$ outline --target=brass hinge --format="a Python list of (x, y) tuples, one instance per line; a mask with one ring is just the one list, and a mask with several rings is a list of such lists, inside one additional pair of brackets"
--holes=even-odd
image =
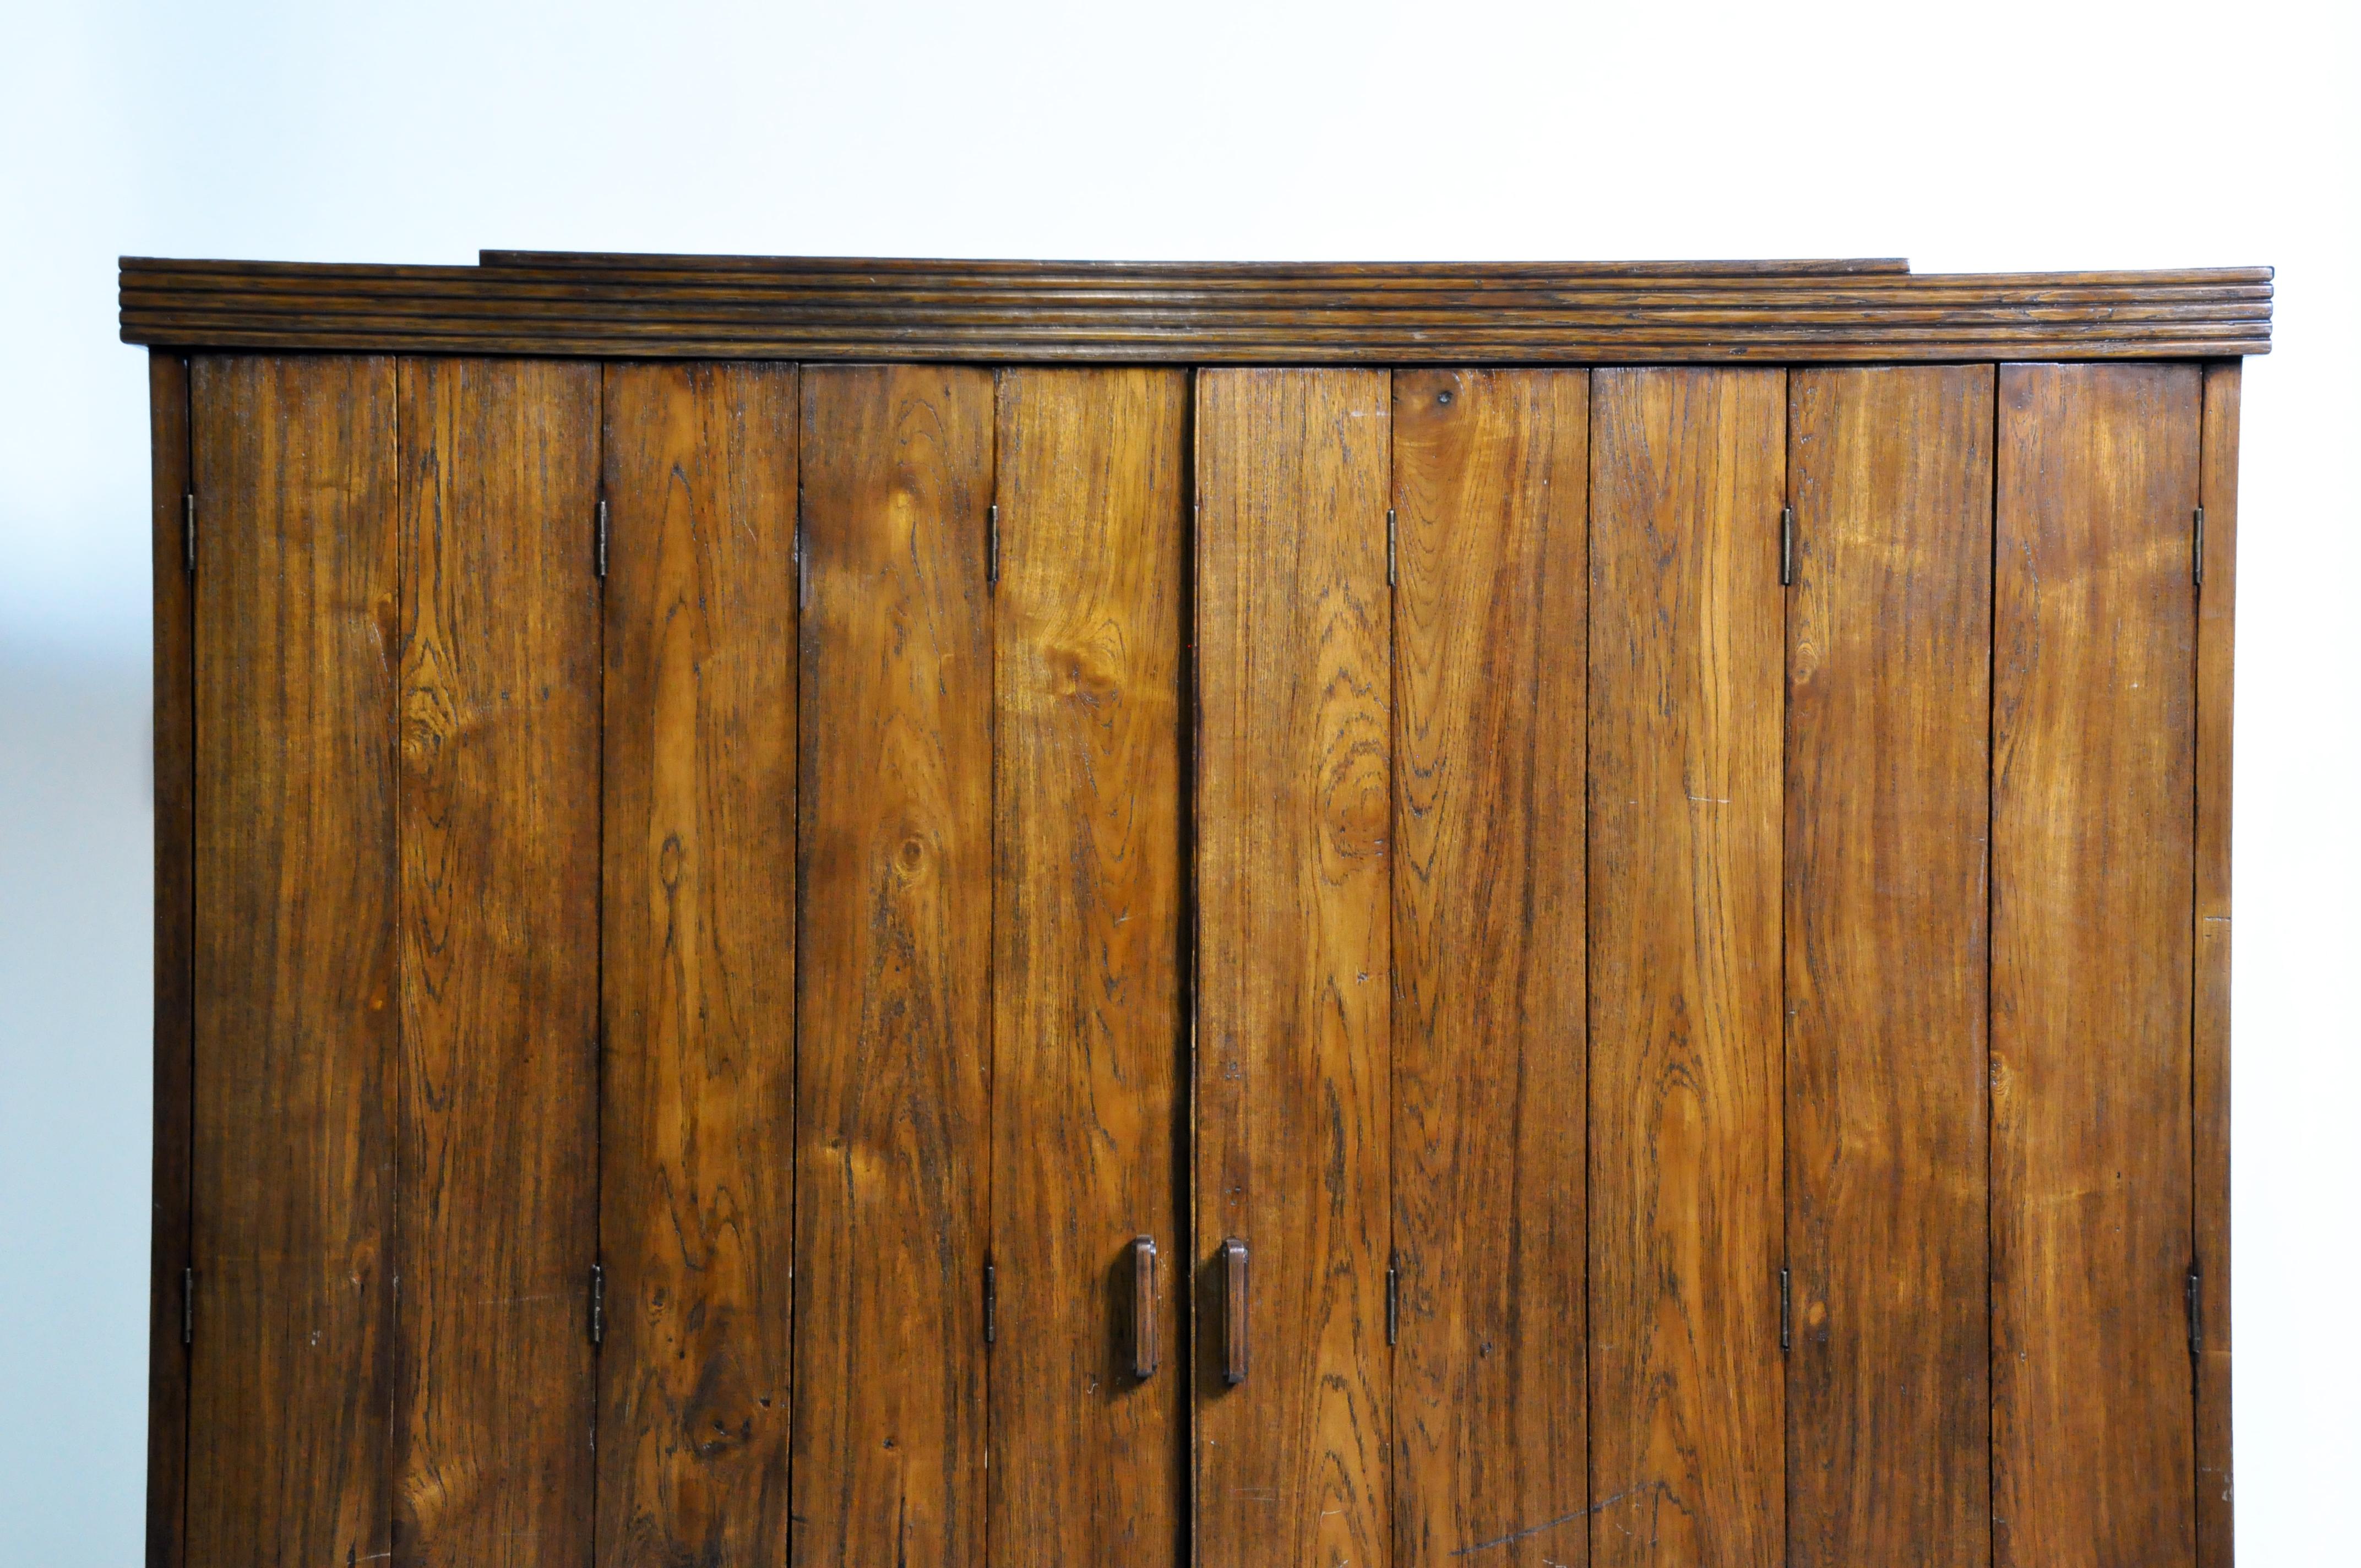
[(1791, 1349), (1791, 1291), (1789, 1268), (1783, 1266), (1779, 1272), (1779, 1304), (1780, 1346), (1784, 1354)]
[(1394, 587), (1397, 581), (1397, 528), (1395, 510), (1389, 508), (1387, 512), (1386, 556), (1387, 564), (1387, 580), (1389, 587)]
[(2196, 586), (2202, 587), (2205, 547), (2205, 510), (2202, 505), (2193, 510), (2192, 580)]
[(2185, 1292), (2189, 1350), (2192, 1357), (2202, 1355), (2203, 1347), (2202, 1268), (2199, 1262), (2192, 1260), (2189, 1266), (2185, 1283)]
[(1781, 512), (1780, 581), (1783, 586), (1791, 586), (1793, 582), (1793, 564), (1794, 522), (1792, 506), (1784, 506)]
[(184, 493), (183, 536), (183, 556), (184, 575), (192, 575), (195, 567), (196, 547), (196, 499), (192, 489)]
[(596, 528), (596, 569), (598, 577), (604, 579), (608, 574), (609, 552), (609, 502), (604, 497), (597, 501)]
[(602, 1345), (605, 1327), (604, 1274), (602, 1266), (594, 1264), (590, 1271), (589, 1312), (589, 1337), (594, 1345)]

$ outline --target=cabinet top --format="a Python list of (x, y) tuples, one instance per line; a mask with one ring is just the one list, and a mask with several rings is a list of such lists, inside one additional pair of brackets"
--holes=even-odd
[(2268, 268), (2001, 274), (1914, 274), (1902, 259), (1669, 262), (1348, 263), (1093, 262), (784, 258), (483, 251), (476, 267), (304, 264), (123, 258), (120, 335), (128, 343), (187, 349), (327, 350), (580, 356), (1201, 364), (1664, 363), (2225, 357), (2268, 352), (2272, 270)]

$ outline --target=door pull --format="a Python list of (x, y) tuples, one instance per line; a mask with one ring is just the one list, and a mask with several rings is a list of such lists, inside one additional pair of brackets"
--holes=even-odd
[(1144, 1234), (1136, 1237), (1132, 1244), (1134, 1287), (1132, 1372), (1135, 1378), (1143, 1381), (1152, 1376), (1159, 1367), (1159, 1347), (1156, 1330), (1155, 1302), (1157, 1250), (1153, 1238)]
[(1234, 1386), (1245, 1382), (1248, 1368), (1248, 1256), (1246, 1244), (1234, 1236), (1224, 1241), (1221, 1248), (1224, 1270), (1224, 1382)]

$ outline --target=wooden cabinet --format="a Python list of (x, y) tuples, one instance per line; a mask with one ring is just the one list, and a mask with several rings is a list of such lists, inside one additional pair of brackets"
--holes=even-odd
[(1560, 267), (1093, 266), (492, 255), (471, 269), (126, 262), (125, 336), (153, 346), (159, 868), (150, 1563), (1099, 1565), (2225, 1565), (2230, 1560), (2227, 1070), (2229, 698), (2239, 360), (2268, 348), (2268, 271), (1938, 278), (1883, 262)]

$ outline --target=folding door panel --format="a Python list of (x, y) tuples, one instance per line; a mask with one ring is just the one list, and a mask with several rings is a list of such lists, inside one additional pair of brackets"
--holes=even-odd
[(993, 652), (985, 523), (993, 489), (994, 381), (980, 368), (914, 367), (807, 367), (802, 373), (803, 602), (801, 616), (795, 1345), (792, 1481), (795, 1562), (969, 1565), (985, 1561), (984, 1281), (988, 1192)]
[(609, 366), (605, 374), (605, 493), (609, 509), (605, 601), (603, 1073), (599, 1169), (604, 1333), (598, 1358), (598, 1562), (608, 1566), (785, 1561), (787, 1552), (795, 964), (796, 367), (789, 364)]
[(1176, 1563), (1185, 1536), (1186, 1357), (1173, 1351), (1186, 1294), (1187, 1255), (1178, 1231), (1180, 1127), (1186, 1043), (1182, 960), (1181, 751), (1189, 378), (1183, 371), (1008, 369), (998, 378), (995, 728), (992, 1227), (997, 1319), (991, 1354), (991, 1536), (999, 1563), (1083, 1565)]
[(1774, 1563), (1784, 1553), (1783, 1427), (1778, 1299), (1781, 1236), (1780, 988), (1782, 597), (1779, 570), (1786, 376), (1777, 369), (1602, 369), (1592, 376), (1588, 792), (1590, 1548), (1596, 1564)]
[(1389, 1371), (1384, 1312), (1389, 1223), (1389, 602), (1385, 571), (1390, 396), (1385, 373), (1351, 370), (1202, 371), (1197, 382), (1199, 703), (1196, 1250), (1205, 1272), (1198, 1296), (1195, 1453), (1198, 1561), (1228, 1568), (1332, 1568), (1389, 1562)]
[(2192, 514), (2199, 499), (2201, 370), (2182, 365), (2008, 365), (2000, 369), (1995, 565), (1992, 919), (1993, 1434), (1995, 1561), (2049, 1568), (2187, 1564), (2193, 1557), (2193, 1415), (2186, 1304), (2191, 1239), (2191, 1040), (2196, 589), (2192, 580)]
[(1502, 1568), (1582, 1563), (1586, 1554), (1584, 816), (1588, 375), (1582, 370), (1417, 371), (1394, 376), (1394, 496), (1399, 519), (1395, 598), (1393, 1245), (1400, 1274), (1399, 1337), (1393, 1358), (1395, 1562), (1441, 1567), (1476, 1552)]
[(200, 356), (192, 367), (194, 475), (205, 528), (195, 576), (193, 1256), (187, 1509), (187, 1561), (204, 1567), (382, 1558), (390, 1546), (393, 1177), (395, 1081), (395, 368), (390, 358)]
[(1981, 1564), (1990, 1561), (1987, 1343), (1986, 984), (1993, 370), (1988, 367), (1805, 369), (1791, 374), (1789, 431), (1795, 549), (1787, 627), (1786, 1130), (1794, 1344), (1787, 1380), (1790, 1563)]
[(598, 481), (599, 369), (594, 365), (522, 360), (403, 359), (398, 410), (402, 447), (401, 756), (401, 1038), (396, 1550), (404, 1563), (492, 1566), (587, 1560), (591, 1542), (593, 1373), (587, 1310), (596, 1240), (599, 839), (599, 606), (592, 533)]

